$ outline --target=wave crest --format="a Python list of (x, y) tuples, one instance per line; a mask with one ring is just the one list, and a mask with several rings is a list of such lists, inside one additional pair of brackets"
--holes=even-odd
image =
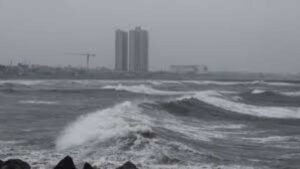
[(125, 136), (133, 132), (138, 134), (151, 133), (153, 132), (150, 126), (146, 124), (150, 123), (147, 117), (141, 114), (139, 108), (133, 103), (128, 101), (123, 103), (116, 105), (114, 107), (101, 110), (95, 112), (81, 117), (67, 127), (61, 134), (56, 141), (56, 148), (60, 150), (82, 145), (86, 143), (91, 142), (96, 144), (100, 142), (104, 142), (112, 138), (116, 138)]
[(195, 94), (191, 96), (185, 96), (181, 98), (177, 99), (179, 100), (195, 98), (203, 102), (223, 109), (234, 112), (248, 115), (261, 117), (272, 118), (276, 118), (291, 119), (295, 118), (300, 119), (300, 109), (297, 107), (289, 107), (285, 108), (281, 107), (258, 106), (246, 104), (234, 101), (227, 98), (219, 92), (215, 91), (205, 91), (201, 92), (198, 92)]
[(185, 94), (188, 92), (182, 92), (170, 91), (166, 91), (155, 89), (150, 86), (142, 84), (140, 85), (134, 85), (128, 86), (120, 84), (116, 85), (108, 85), (101, 88), (104, 89), (109, 89), (119, 91), (125, 91), (133, 93), (137, 93), (151, 95), (176, 95)]

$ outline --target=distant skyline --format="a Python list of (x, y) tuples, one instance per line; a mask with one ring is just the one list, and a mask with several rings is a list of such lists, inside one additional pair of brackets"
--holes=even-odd
[(128, 70), (129, 65), (128, 62), (129, 58), (128, 57), (128, 32), (123, 30), (118, 29), (115, 33), (115, 65), (114, 70), (120, 72), (127, 72)]
[(69, 55), (65, 53), (85, 53), (90, 52), (98, 55), (91, 59), (91, 67), (104, 66), (114, 69), (114, 33), (116, 29), (128, 30), (138, 25), (151, 32), (151, 36), (149, 53), (150, 57), (150, 70), (167, 70), (169, 65), (188, 64), (205, 64), (213, 71), (238, 71), (259, 72), (300, 73), (300, 20), (299, 0), (248, 0), (244, 1), (238, 0), (134, 0), (127, 1), (121, 0), (104, 1), (100, 0), (92, 0), (88, 1), (74, 0), (0, 0), (0, 64), (9, 64), (12, 59), (14, 63), (24, 61), (34, 64), (41, 64), (55, 66), (71, 65), (85, 67), (85, 57)]
[(129, 71), (132, 72), (148, 72), (149, 70), (149, 61), (148, 63), (149, 57), (149, 36), (148, 31), (138, 26), (138, 27), (135, 28), (130, 30), (129, 33), (129, 46), (128, 44), (129, 50)]

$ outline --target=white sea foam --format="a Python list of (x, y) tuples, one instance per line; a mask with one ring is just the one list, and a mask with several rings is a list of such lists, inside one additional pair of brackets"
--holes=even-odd
[(261, 94), (267, 92), (265, 90), (259, 89), (255, 89), (251, 91), (251, 94)]
[(205, 81), (189, 80), (185, 80), (184, 83), (189, 83), (201, 85), (218, 85), (222, 86), (235, 85), (261, 85), (278, 86), (296, 86), (298, 85), (293, 83), (279, 82), (274, 82), (256, 81), (209, 81), (203, 80)]
[[(184, 138), (205, 141), (211, 141), (211, 138), (223, 138), (227, 131), (216, 131), (215, 128), (208, 128), (208, 124), (201, 124), (199, 121), (195, 122), (186, 121), (171, 114), (165, 112), (153, 111), (145, 113), (135, 103), (127, 101), (109, 108), (97, 111), (83, 116), (79, 118), (74, 122), (67, 126), (63, 132), (58, 137), (56, 141), (56, 149), (62, 152), (80, 148), (79, 149), (82, 157), (89, 155), (89, 159), (91, 159), (91, 154), (98, 159), (100, 168), (113, 168), (119, 165), (121, 160), (128, 160), (128, 156), (131, 159), (144, 165), (148, 164), (152, 166), (162, 160), (166, 154), (169, 158), (171, 154), (180, 156), (182, 153), (186, 153), (196, 158), (200, 156), (204, 152), (199, 152), (188, 146), (174, 140), (165, 139), (165, 138), (158, 135), (153, 138), (144, 137), (139, 133), (154, 133), (159, 134), (161, 129), (178, 133)], [(232, 129), (237, 128), (237, 126), (226, 126)], [(130, 145), (129, 149), (124, 150), (124, 146), (126, 147)], [(131, 139), (132, 133), (136, 138)], [(169, 166), (165, 164), (163, 168), (167, 168)]]
[(176, 118), (175, 116), (169, 115), (170, 116), (165, 116), (162, 120), (163, 123), (160, 125), (167, 129), (181, 134), (186, 137), (194, 140), (207, 141), (207, 142), (211, 141), (212, 138), (217, 138), (219, 139), (227, 137), (225, 132), (220, 132), (213, 129), (208, 125), (201, 125), (201, 122), (199, 121), (196, 123), (188, 123)]
[(38, 104), (51, 105), (55, 105), (60, 104), (58, 102), (54, 101), (49, 101), (35, 100), (22, 100), (18, 102), (21, 104)]
[(250, 141), (264, 144), (267, 143), (273, 143), (277, 142), (281, 143), (286, 142), (290, 139), (292, 139), (292, 137), (286, 136), (270, 136), (266, 137), (257, 137), (253, 138), (255, 137), (249, 138), (242, 138), (242, 139)]
[(112, 89), (118, 91), (128, 91), (128, 92), (144, 94), (151, 95), (174, 95), (187, 94), (192, 92), (188, 92), (172, 91), (166, 91), (155, 89), (150, 86), (142, 84), (140, 85), (125, 85), (120, 84), (116, 85), (108, 85), (101, 88), (104, 89)]
[(9, 140), (0, 140), (0, 145), (3, 144), (5, 145), (10, 144), (19, 144), (24, 142), (24, 140), (13, 140), (15, 141)]
[(241, 129), (245, 127), (247, 125), (239, 124), (218, 124), (220, 125), (215, 125), (209, 126), (206, 128), (215, 129)]
[[(276, 93), (287, 96), (293, 96), (291, 97), (295, 96), (293, 97), (300, 96), (300, 91), (295, 91), (291, 92), (293, 91), (287, 92), (273, 91)], [(266, 92), (266, 90), (260, 89), (255, 89), (250, 93), (255, 94), (261, 94)]]
[(300, 91), (295, 91), (293, 92), (281, 92), (281, 94), (288, 96), (292, 96), (297, 97), (295, 96), (300, 96)]
[(56, 147), (59, 149), (64, 149), (76, 146), (82, 145), (88, 142), (103, 142), (109, 140), (107, 139), (116, 138), (128, 135), (128, 133), (133, 132), (143, 132), (148, 131), (152, 132), (152, 128), (148, 125), (149, 121), (147, 116), (141, 114), (139, 108), (134, 104), (130, 102), (124, 102), (113, 107), (91, 113), (81, 117), (76, 121), (68, 126), (61, 134), (56, 143)]
[(192, 96), (186, 96), (178, 99), (195, 98), (196, 98), (204, 102), (224, 109), (227, 110), (239, 113), (245, 114), (262, 117), (277, 118), (300, 118), (300, 108), (296, 107), (290, 107), (286, 108), (280, 107), (269, 107), (250, 105), (238, 102), (232, 101), (228, 99), (225, 98), (220, 92), (214, 91), (201, 91), (203, 92), (199, 92)]
[(182, 82), (187, 83), (202, 85), (225, 85), (225, 86), (229, 85), (233, 85), (244, 84), (243, 82), (229, 81), (204, 81), (190, 80), (186, 80)]
[(258, 85), (262, 85), (277, 86), (298, 86), (300, 85), (295, 83), (281, 82), (273, 82), (259, 81), (251, 81), (253, 82), (245, 83), (246, 84), (251, 84)]
[[(125, 91), (133, 93), (145, 94), (150, 95), (191, 95), (196, 93), (198, 91), (172, 91), (162, 90), (156, 89), (150, 86), (142, 84), (138, 85), (127, 85), (120, 84), (116, 85), (107, 85), (102, 87), (102, 89), (107, 89), (119, 91)], [(223, 90), (225, 91), (219, 91), (220, 93), (229, 94), (235, 94), (238, 92), (232, 91), (227, 91)]]
[[(145, 161), (140, 164), (138, 164), (138, 168), (142, 167), (144, 169), (255, 169), (254, 167), (242, 165), (222, 165), (205, 163), (205, 162), (197, 164), (148, 164), (147, 161)], [(107, 159), (102, 159), (92, 164), (98, 168), (115, 168), (121, 165), (123, 164), (121, 163), (118, 164), (120, 165), (112, 165), (117, 162), (114, 161), (108, 162)], [(110, 167), (103, 167), (105, 163), (109, 163), (111, 164)]]
[(41, 80), (0, 80), (0, 83), (1, 85), (6, 84), (12, 84), (25, 85), (29, 86), (32, 85), (36, 85), (41, 83), (45, 81)]
[(59, 150), (66, 149), (71, 147), (83, 145), (89, 142), (92, 143), (104, 142), (112, 138), (117, 138), (126, 136), (131, 132), (135, 133), (142, 132), (153, 132), (151, 127), (162, 127), (175, 132), (178, 132), (188, 137), (195, 139), (204, 141), (208, 141), (212, 138), (221, 138), (223, 134), (206, 130), (201, 125), (197, 127), (197, 125), (193, 126), (188, 124), (184, 124), (184, 122), (177, 119), (173, 115), (165, 113), (163, 116), (158, 114), (162, 112), (157, 112), (157, 115), (153, 115), (160, 118), (152, 118), (141, 113), (141, 110), (134, 103), (130, 102), (124, 102), (113, 107), (98, 111), (93, 113), (88, 114), (79, 118), (74, 122), (67, 127), (61, 134), (56, 141), (56, 146)]

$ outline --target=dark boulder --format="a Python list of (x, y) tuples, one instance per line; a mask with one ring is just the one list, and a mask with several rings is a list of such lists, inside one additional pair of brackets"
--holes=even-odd
[(127, 162), (121, 166), (116, 169), (139, 169), (131, 162), (129, 161)]
[(86, 162), (84, 165), (83, 169), (94, 169), (90, 164)]
[(54, 168), (55, 169), (76, 169), (75, 164), (74, 166), (73, 159), (69, 156), (67, 156), (59, 162)]
[(31, 168), (29, 164), (19, 159), (10, 159), (4, 162), (3, 163), (1, 169), (29, 169)]

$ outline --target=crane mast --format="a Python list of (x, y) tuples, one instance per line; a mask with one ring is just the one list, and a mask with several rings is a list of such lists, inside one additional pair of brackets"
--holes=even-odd
[(88, 71), (89, 67), (90, 59), (91, 57), (95, 57), (96, 55), (97, 54), (89, 53), (73, 53), (73, 55), (78, 55), (87, 57), (86, 58), (86, 68)]

